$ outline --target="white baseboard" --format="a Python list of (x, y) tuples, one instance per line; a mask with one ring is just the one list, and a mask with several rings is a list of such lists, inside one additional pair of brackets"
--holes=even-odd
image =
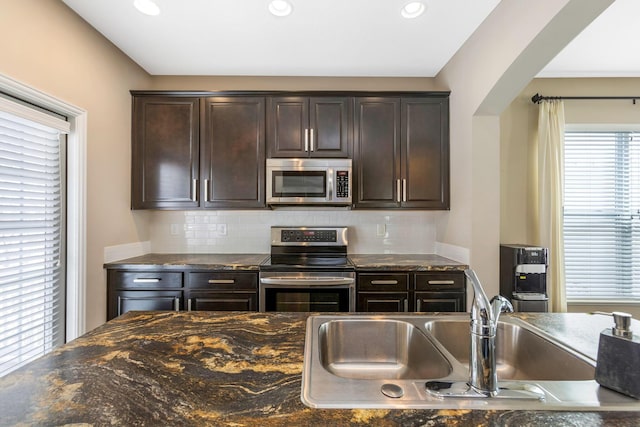
[(144, 241), (106, 247), (104, 249), (104, 262), (107, 263), (124, 259), (144, 255), (151, 252), (151, 245), (150, 241)]

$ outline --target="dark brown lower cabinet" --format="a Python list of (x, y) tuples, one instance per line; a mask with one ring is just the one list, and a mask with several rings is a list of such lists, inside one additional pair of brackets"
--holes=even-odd
[(257, 311), (257, 289), (258, 277), (256, 272), (231, 272), (209, 271), (195, 271), (188, 273), (187, 279), (188, 285), (186, 309), (190, 311), (202, 310), (207, 311)]
[(163, 291), (155, 290), (145, 291), (135, 290), (133, 291), (116, 291), (113, 295), (115, 300), (110, 314), (112, 314), (111, 318), (119, 316), (129, 311), (179, 311), (182, 306), (182, 291)]
[(464, 272), (431, 272), (427, 273), (385, 272), (366, 272), (358, 273), (357, 286), (357, 310), (363, 312), (466, 312), (466, 292)]
[(465, 311), (463, 294), (459, 292), (425, 292), (415, 291), (415, 312), (463, 312)]
[(194, 311), (198, 310), (217, 311), (257, 311), (257, 289), (258, 271), (240, 272), (197, 270), (193, 268), (186, 268), (182, 270), (141, 267), (137, 269), (107, 269), (107, 318), (110, 320), (128, 311), (183, 310)]
[(224, 292), (202, 291), (189, 291), (187, 299), (187, 310), (192, 311), (257, 311), (257, 292)]
[(358, 294), (357, 301), (358, 311), (369, 312), (408, 312), (409, 296), (409, 292), (403, 292), (396, 293), (390, 292), (359, 292)]

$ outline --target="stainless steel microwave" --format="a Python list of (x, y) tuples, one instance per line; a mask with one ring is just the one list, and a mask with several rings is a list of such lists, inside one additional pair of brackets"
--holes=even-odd
[(266, 196), (268, 205), (315, 205), (348, 206), (352, 204), (352, 159), (266, 159)]

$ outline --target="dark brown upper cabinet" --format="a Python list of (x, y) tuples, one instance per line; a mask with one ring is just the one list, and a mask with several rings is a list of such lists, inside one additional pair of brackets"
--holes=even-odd
[(449, 112), (447, 96), (430, 97), (364, 97), (355, 99), (354, 130), (354, 159), (357, 196), (354, 204), (356, 208), (392, 208), (449, 209)]
[(203, 204), (205, 208), (259, 208), (265, 206), (265, 97), (212, 97), (205, 100), (203, 113), (204, 129), (201, 145), (202, 160)]
[(272, 158), (312, 157), (329, 158), (348, 158), (350, 154), (351, 138), (351, 122), (350, 124), (352, 97), (310, 97), (282, 96), (284, 97), (270, 97), (267, 112), (267, 157)]
[(196, 97), (183, 97), (157, 96), (153, 97), (133, 97), (132, 149), (132, 209), (186, 209), (198, 207), (197, 183), (199, 176), (199, 139), (200, 99)]
[(134, 95), (133, 105), (132, 178), (132, 209), (185, 209), (202, 208), (227, 209), (265, 208), (265, 98), (242, 96), (187, 97), (181, 94), (171, 95)]

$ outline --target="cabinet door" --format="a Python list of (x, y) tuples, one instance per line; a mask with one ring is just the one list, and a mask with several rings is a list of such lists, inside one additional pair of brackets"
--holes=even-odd
[(145, 311), (150, 311), (163, 310), (167, 311), (172, 310), (178, 311), (181, 307), (181, 301), (182, 291), (119, 291), (115, 293), (115, 305), (109, 313), (109, 320), (127, 312), (140, 310)]
[(408, 303), (408, 292), (399, 292), (395, 293), (391, 292), (358, 292), (357, 301), (357, 310), (363, 312), (406, 312), (409, 310)]
[(197, 182), (199, 171), (199, 98), (165, 97), (134, 97), (133, 103), (132, 142), (132, 209), (185, 209), (198, 207)]
[(202, 141), (202, 178), (203, 206), (211, 208), (265, 208), (265, 99), (246, 97), (213, 97), (205, 100), (204, 119), (205, 123)]
[(336, 97), (318, 97), (309, 99), (309, 109), (310, 113), (309, 122), (309, 155), (313, 157), (330, 158), (348, 158), (350, 154), (350, 144), (351, 140), (350, 135), (350, 98)]
[(449, 149), (448, 98), (407, 98), (402, 100), (402, 180), (402, 207), (414, 208), (449, 209)]
[(304, 97), (273, 97), (268, 100), (267, 121), (268, 125), (267, 144), (267, 154), (269, 158), (292, 157), (307, 157), (309, 148), (309, 136), (308, 132), (309, 114), (309, 107), (308, 98)]
[(465, 312), (464, 299), (464, 293), (460, 292), (429, 292), (415, 291), (415, 312)]
[(190, 291), (187, 301), (187, 308), (191, 311), (257, 311), (257, 292), (222, 292), (200, 291)]
[(394, 208), (399, 206), (400, 198), (400, 129), (400, 98), (356, 98), (355, 105), (354, 160), (356, 193), (354, 198), (356, 207), (361, 208)]

